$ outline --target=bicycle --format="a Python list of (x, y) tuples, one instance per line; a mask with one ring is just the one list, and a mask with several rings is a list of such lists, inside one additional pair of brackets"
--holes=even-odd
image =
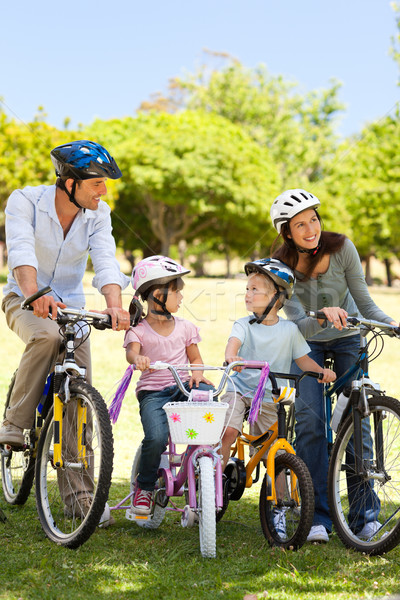
[[(21, 448), (0, 445), (2, 484), (5, 500), (12, 505), (23, 505), (28, 498), (35, 478), (36, 502), (40, 522), (47, 537), (58, 544), (71, 548), (77, 548), (85, 542), (95, 530), (100, 521), (106, 506), (111, 479), (113, 463), (113, 441), (112, 430), (106, 405), (99, 392), (85, 381), (86, 368), (75, 363), (75, 348), (90, 335), (90, 328), (104, 329), (111, 326), (108, 315), (72, 308), (58, 309), (56, 322), (60, 325), (60, 354), (64, 354), (62, 362), (57, 363), (53, 372), (49, 374), (30, 430), (25, 430), (25, 444)], [(51, 288), (47, 287), (24, 300), (20, 306), (28, 310), (33, 301), (50, 292)], [(8, 391), (5, 408), (5, 414), (9, 403), (15, 379), (15, 373)], [(90, 489), (89, 506), (84, 506), (87, 496)], [(68, 506), (63, 502), (68, 495)]]
[[(382, 391), (379, 384), (372, 381), (368, 375), (369, 364), (384, 350), (384, 336), (400, 337), (400, 328), (380, 322), (353, 317), (347, 317), (347, 329), (363, 328), (359, 357), (352, 366), (333, 383), (324, 386), (327, 439), (330, 447), (328, 478), (328, 498), (333, 523), (339, 537), (346, 547), (372, 555), (378, 555), (393, 549), (400, 541), (400, 402)], [(366, 539), (359, 538), (358, 534), (365, 523), (365, 506), (372, 510), (381, 524), (379, 528)], [(324, 312), (309, 312), (309, 316), (325, 319)], [(332, 420), (338, 423), (336, 437), (333, 442)], [(336, 408), (332, 413), (332, 406), (336, 399)], [(332, 357), (328, 354), (325, 361), (331, 361)], [(365, 338), (370, 333), (370, 340)]]
[[(168, 415), (170, 434), (168, 446), (161, 459), (158, 482), (154, 495), (150, 516), (136, 515), (130, 505), (125, 505), (133, 496), (141, 453), (141, 446), (137, 451), (132, 465), (130, 494), (109, 510), (126, 509), (126, 519), (134, 521), (141, 527), (155, 529), (161, 525), (167, 510), (181, 513), (181, 526), (190, 527), (198, 523), (200, 538), (200, 550), (203, 557), (216, 557), (216, 521), (225, 510), (224, 491), (221, 460), (218, 450), (226, 411), (229, 406), (225, 403), (216, 403), (211, 400), (221, 394), (231, 370), (238, 367), (262, 369), (267, 363), (252, 361), (236, 361), (224, 367), (211, 367), (202, 365), (184, 366), (185, 370), (222, 370), (223, 374), (218, 388), (210, 393), (193, 389), (189, 393), (183, 385), (176, 366), (165, 363), (153, 363), (150, 368), (161, 369), (169, 368), (181, 392), (188, 398), (188, 402), (169, 403), (164, 407)], [(304, 463), (291, 454), (286, 462), (286, 454), (276, 457), (276, 468), (279, 473), (284, 468), (290, 469), (287, 475), (288, 495), (284, 500), (279, 497), (275, 488), (275, 457), (277, 450), (286, 449), (284, 441), (276, 440), (278, 434), (277, 430), (266, 434), (272, 437), (265, 443), (265, 447), (272, 446), (276, 439), (271, 455), (270, 466), (271, 479), (268, 483), (269, 497), (266, 492), (263, 496), (269, 507), (277, 506), (291, 509), (298, 512), (298, 520), (306, 537), (310, 528), (314, 507), (314, 502), (312, 482)], [(202, 421), (206, 430), (213, 422), (215, 417), (215, 429), (212, 437), (197, 438)], [(172, 498), (185, 496), (186, 504), (183, 509), (178, 507)], [(178, 453), (175, 445), (184, 443), (188, 445), (184, 452)], [(297, 544), (296, 539), (290, 536), (291, 543)], [(279, 538), (274, 542), (286, 546)], [(221, 409), (217, 418), (216, 409)], [(270, 523), (266, 516), (264, 521)], [(268, 511), (264, 509), (265, 516)]]
[[(262, 531), (271, 546), (279, 546), (285, 549), (298, 549), (304, 544), (311, 527), (314, 513), (314, 491), (311, 477), (305, 463), (296, 455), (292, 445), (286, 440), (286, 407), (292, 405), (298, 392), (298, 384), (305, 376), (320, 377), (319, 373), (305, 372), (300, 375), (269, 372), (268, 376), (272, 385), (272, 395), (277, 405), (277, 420), (268, 431), (256, 436), (244, 431), (237, 437), (225, 470), (224, 505), (223, 509), (218, 515), (218, 520), (223, 516), (230, 500), (238, 501), (246, 489), (259, 481), (261, 463), (265, 462), (266, 470), (261, 487), (259, 499), (259, 512)], [(279, 378), (294, 381), (294, 387), (278, 387), (276, 379)], [(253, 452), (245, 462), (245, 447)], [(267, 460), (263, 458), (267, 452)]]

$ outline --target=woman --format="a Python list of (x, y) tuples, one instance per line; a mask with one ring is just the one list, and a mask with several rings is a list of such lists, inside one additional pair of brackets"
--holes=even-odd
[[(310, 357), (322, 366), (325, 352), (329, 350), (335, 355), (335, 371), (338, 377), (352, 365), (357, 357), (360, 344), (360, 333), (345, 329), (347, 316), (360, 316), (396, 325), (395, 321), (378, 308), (369, 295), (358, 253), (353, 243), (344, 235), (322, 231), (318, 208), (321, 202), (313, 194), (301, 189), (286, 190), (275, 199), (270, 211), (272, 222), (279, 235), (273, 246), (281, 236), (284, 242), (273, 255), (290, 266), (295, 272), (296, 278), (295, 295), (284, 306), (287, 317), (295, 322), (311, 347)], [(300, 384), (300, 396), (296, 401), (296, 452), (307, 464), (313, 480), (315, 492), (315, 514), (308, 541), (317, 542), (328, 542), (331, 525), (327, 495), (328, 454), (325, 430), (323, 391), (314, 378), (306, 378)], [(358, 524), (358, 537), (370, 537), (379, 527), (378, 518), (379, 510), (372, 503), (364, 512), (363, 523)], [(305, 315), (308, 310), (324, 312), (327, 320), (317, 320)]]

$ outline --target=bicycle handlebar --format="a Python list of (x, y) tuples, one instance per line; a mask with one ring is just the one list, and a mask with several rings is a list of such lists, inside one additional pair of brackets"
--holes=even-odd
[[(377, 327), (385, 331), (388, 335), (396, 337), (400, 337), (400, 327), (385, 323), (382, 322), (355, 317), (347, 317), (347, 324), (346, 328), (351, 329), (358, 328), (359, 326), (363, 326), (371, 330)], [(318, 319), (327, 320), (325, 313), (321, 311), (306, 311), (307, 316)]]
[[(56, 320), (58, 324), (63, 325), (80, 321), (84, 321), (91, 324), (95, 328), (100, 329), (111, 328), (111, 319), (110, 315), (73, 308), (63, 308), (57, 307), (57, 316)], [(52, 291), (51, 287), (48, 286), (43, 288), (34, 294), (24, 299), (24, 300), (21, 304), (21, 308), (25, 310), (33, 310), (31, 304), (36, 300)]]
[[(219, 396), (226, 383), (230, 371), (236, 367), (240, 367), (252, 369), (261, 369), (269, 363), (262, 361), (244, 361), (234, 361), (229, 364), (224, 363), (224, 367), (219, 367), (204, 365), (172, 365), (168, 363), (160, 361), (150, 364), (150, 369), (158, 370), (169, 369), (180, 391), (187, 397), (189, 397), (189, 393), (184, 386), (177, 370), (187, 370), (195, 371), (214, 370), (223, 371), (223, 375), (217, 388), (212, 394), (213, 398)], [(286, 379), (294, 381), (297, 396), (299, 392), (298, 384), (304, 377), (309, 376), (320, 379), (323, 377), (322, 373), (308, 371), (304, 372), (300, 375), (284, 373), (275, 373), (270, 371), (268, 376), (271, 381), (273, 394), (279, 393), (279, 389), (276, 380), (277, 378)]]

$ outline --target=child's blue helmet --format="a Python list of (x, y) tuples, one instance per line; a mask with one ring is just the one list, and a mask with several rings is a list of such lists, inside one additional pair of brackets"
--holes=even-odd
[(281, 261), (273, 258), (264, 258), (246, 263), (244, 267), (246, 275), (256, 272), (266, 275), (273, 281), (275, 285), (284, 288), (286, 297), (288, 299), (292, 296), (295, 283), (295, 276), (291, 268)]

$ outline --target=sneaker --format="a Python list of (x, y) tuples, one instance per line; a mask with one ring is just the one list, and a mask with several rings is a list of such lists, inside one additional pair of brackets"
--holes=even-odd
[(381, 524), (377, 521), (373, 521), (365, 524), (361, 530), (357, 535), (360, 539), (367, 540), (374, 536), (381, 526)]
[(282, 510), (276, 509), (273, 513), (273, 518), (275, 530), (278, 535), (282, 538), (286, 538), (287, 536), (286, 525), (286, 516), (284, 511)]
[(137, 486), (135, 492), (133, 499), (132, 505), (132, 509), (135, 514), (142, 515), (146, 515), (150, 514), (151, 510), (152, 497), (153, 491), (143, 490)]
[(23, 429), (13, 424), (6, 420), (4, 420), (2, 425), (0, 429), (0, 444), (12, 446), (23, 446), (25, 442), (24, 438)]
[(313, 525), (310, 530), (307, 540), (309, 542), (325, 542), (325, 543), (329, 541), (329, 538), (328, 533), (326, 529), (323, 525)]
[(69, 518), (77, 518), (84, 519), (89, 511), (92, 503), (92, 496), (85, 496), (76, 499), (74, 505), (64, 506), (64, 515)]
[(100, 528), (104, 528), (109, 526), (115, 524), (115, 520), (111, 513), (110, 508), (108, 502), (107, 502), (105, 506), (104, 510), (99, 522), (99, 526)]

